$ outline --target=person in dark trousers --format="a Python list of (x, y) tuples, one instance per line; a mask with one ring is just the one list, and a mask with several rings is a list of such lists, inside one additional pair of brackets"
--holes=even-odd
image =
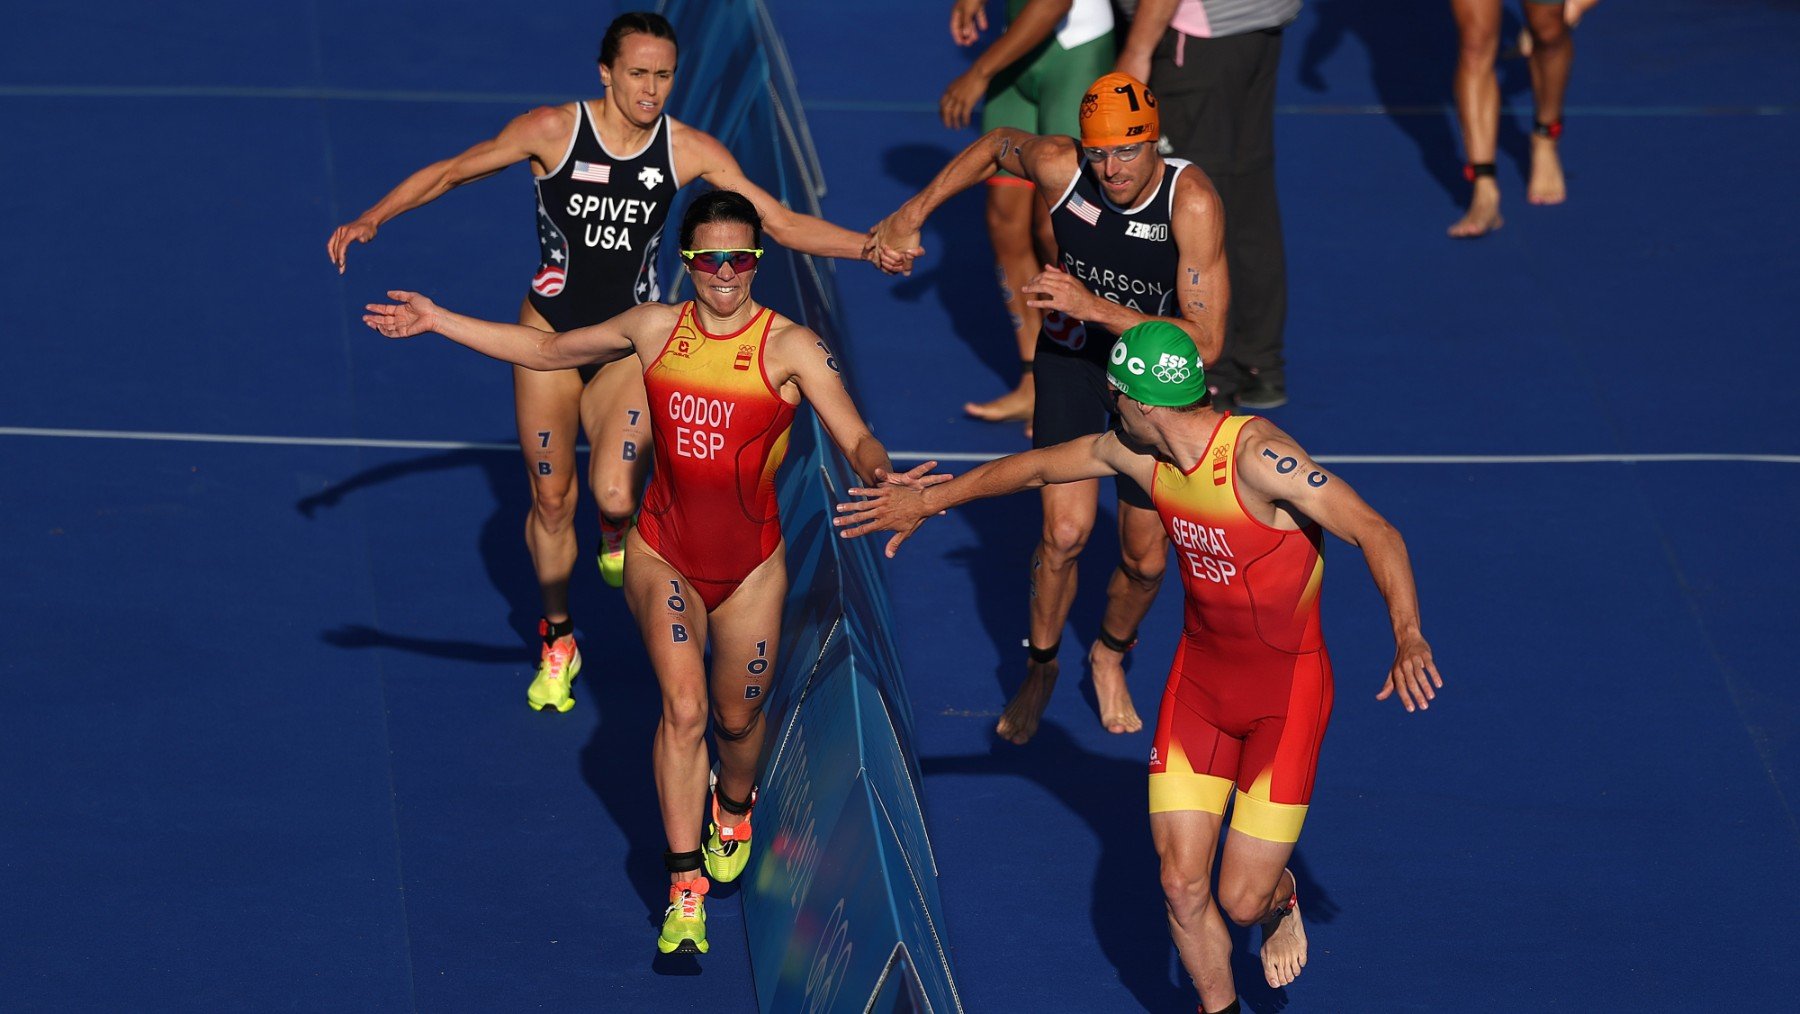
[(1163, 131), (1173, 154), (1199, 165), (1212, 180), (1224, 208), (1232, 309), (1221, 360), (1208, 366), (1214, 404), (1259, 409), (1277, 408), (1287, 402), (1283, 333), (1287, 307), (1286, 263), (1276, 188), (1273, 114), (1283, 28), (1297, 17), (1302, 0), (1139, 0), (1115, 69), (1146, 81), (1163, 102)]

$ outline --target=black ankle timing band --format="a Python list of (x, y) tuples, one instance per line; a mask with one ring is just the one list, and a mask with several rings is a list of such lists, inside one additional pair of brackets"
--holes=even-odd
[(1478, 178), (1492, 178), (1496, 176), (1496, 164), (1491, 162), (1483, 163), (1466, 163), (1463, 169), (1463, 173), (1465, 180), (1472, 182)]
[(702, 852), (698, 850), (687, 852), (665, 852), (663, 859), (667, 873), (682, 873), (697, 870), (702, 867)]
[(1108, 649), (1122, 654), (1131, 650), (1139, 640), (1135, 630), (1125, 638), (1114, 638), (1102, 625), (1098, 633), (1098, 641)]
[[(741, 801), (732, 799), (721, 790), (715, 789), (716, 798), (721, 808), (727, 812), (737, 815), (742, 815), (750, 812), (752, 805), (750, 799)], [(750, 796), (754, 797), (754, 787)]]
[(1060, 641), (1046, 648), (1040, 648), (1032, 645), (1027, 641), (1026, 646), (1028, 651), (1028, 655), (1032, 662), (1040, 664), (1045, 664), (1056, 661), (1060, 645)]
[(563, 621), (553, 623), (546, 618), (542, 622), (540, 629), (541, 635), (545, 643), (549, 644), (562, 637), (571, 635), (574, 629), (572, 618), (568, 618)]

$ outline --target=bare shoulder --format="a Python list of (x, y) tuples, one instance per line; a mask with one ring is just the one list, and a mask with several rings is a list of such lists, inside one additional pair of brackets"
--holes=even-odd
[(577, 116), (577, 101), (563, 104), (539, 106), (529, 110), (515, 118), (507, 127), (508, 131), (517, 133), (520, 137), (534, 140), (565, 139), (573, 129)]
[(666, 120), (676, 157), (684, 162), (699, 164), (696, 172), (684, 174), (682, 178), (687, 179), (715, 168), (721, 156), (729, 156), (728, 151), (722, 143), (709, 133), (677, 120), (672, 116), (667, 116)]
[(1213, 221), (1222, 225), (1222, 209), (1217, 191), (1209, 176), (1196, 164), (1190, 164), (1181, 171), (1176, 181), (1173, 197), (1173, 213), (1177, 218), (1195, 222)]
[(635, 344), (643, 341), (663, 338), (672, 332), (679, 316), (681, 306), (655, 302), (637, 305), (591, 327), (622, 333)]
[(683, 304), (670, 304), (659, 302), (647, 302), (634, 307), (620, 315), (620, 321), (633, 331), (660, 332), (666, 333), (673, 330), (679, 318)]
[(786, 377), (805, 375), (823, 378), (828, 370), (830, 375), (840, 375), (840, 366), (835, 354), (820, 335), (808, 326), (775, 313), (766, 344), (769, 362), (776, 372)]
[(1107, 430), (1096, 437), (1093, 446), (1096, 457), (1110, 465), (1115, 471), (1138, 483), (1146, 491), (1151, 490), (1158, 461), (1155, 456), (1142, 449), (1126, 444), (1117, 431)]
[(1256, 417), (1246, 425), (1240, 435), (1237, 454), (1238, 474), (1247, 488), (1272, 501), (1304, 503), (1333, 481), (1331, 473), (1318, 464), (1292, 436), (1262, 417)]
[(1257, 455), (1266, 449), (1280, 449), (1290, 454), (1296, 452), (1305, 453), (1296, 440), (1264, 416), (1252, 416), (1240, 432), (1238, 443), (1240, 457)]
[(811, 329), (799, 322), (770, 309), (771, 319), (767, 341), (767, 346), (781, 355), (788, 355), (805, 349), (823, 345), (822, 339)]
[(561, 158), (577, 121), (577, 102), (571, 102), (560, 105), (535, 107), (515, 117), (503, 131), (498, 140), (517, 150), (522, 151), (547, 167), (552, 166)]
[(1047, 191), (1046, 200), (1055, 200), (1081, 170), (1082, 159), (1078, 144), (1074, 138), (1064, 135), (1034, 135), (1020, 146), (1020, 151), (1032, 180)]

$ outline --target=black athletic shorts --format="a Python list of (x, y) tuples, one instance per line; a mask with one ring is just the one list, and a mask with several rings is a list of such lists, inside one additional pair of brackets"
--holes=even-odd
[[(1040, 338), (1033, 369), (1036, 392), (1032, 442), (1035, 449), (1118, 428), (1103, 366), (1090, 359), (1076, 355)], [(1114, 479), (1119, 501), (1147, 510), (1155, 510), (1150, 494), (1133, 481), (1122, 475)]]

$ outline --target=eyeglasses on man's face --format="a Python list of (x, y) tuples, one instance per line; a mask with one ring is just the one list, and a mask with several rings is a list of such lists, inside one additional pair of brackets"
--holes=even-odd
[(1141, 142), (1137, 143), (1107, 147), (1087, 147), (1082, 149), (1083, 155), (1088, 163), (1098, 165), (1104, 163), (1110, 157), (1123, 163), (1135, 160), (1142, 152), (1145, 145)]

